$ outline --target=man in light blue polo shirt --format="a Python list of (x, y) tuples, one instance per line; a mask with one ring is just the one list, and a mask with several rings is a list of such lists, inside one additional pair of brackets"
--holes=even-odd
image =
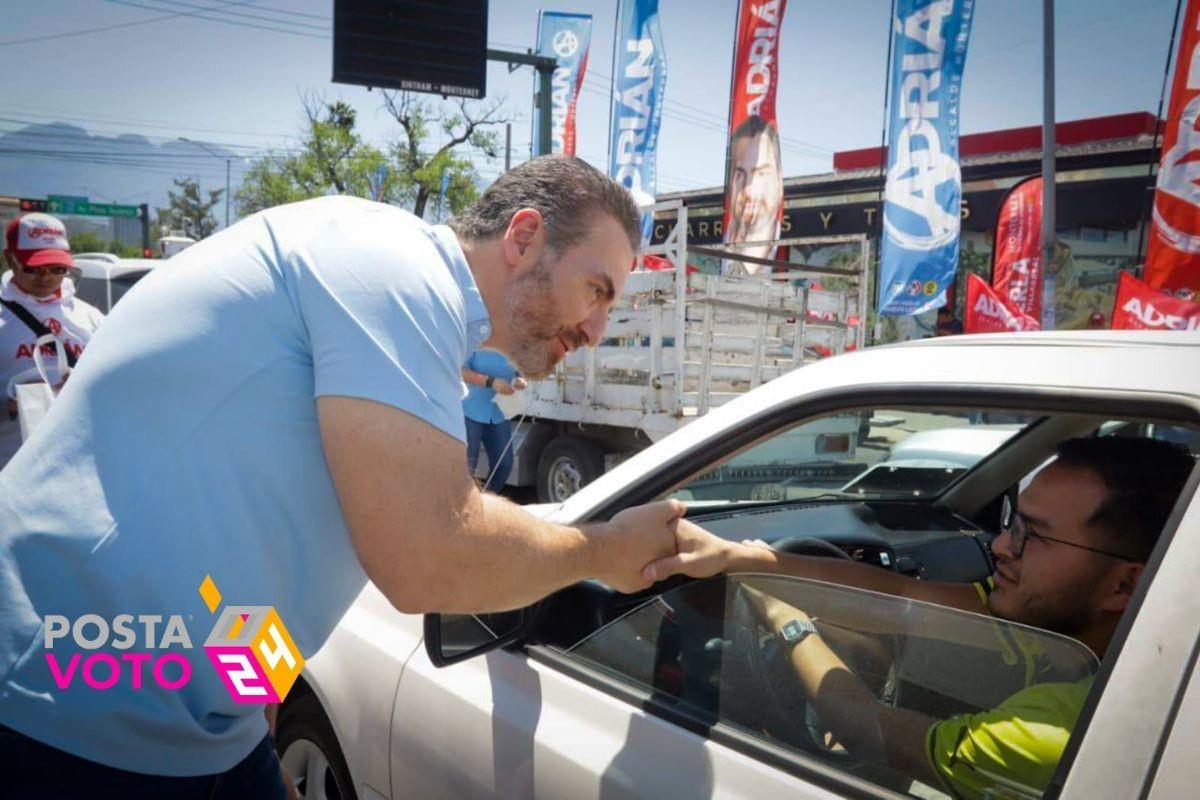
[[(572, 348), (598, 342), (639, 240), (638, 211), (623, 189), (578, 159), (547, 156), (503, 175), (452, 227), (433, 226), (399, 209), (352, 198), (330, 197), (267, 210), (193, 246), (139, 283), (114, 311), (43, 423), (0, 475), (0, 754), (6, 790), (22, 797), (281, 797), (283, 792), (260, 704), (316, 651), (368, 579), (404, 612), (497, 610), (522, 606), (580, 579), (597, 578), (625, 591), (641, 588), (644, 564), (673, 550), (683, 506), (663, 503), (627, 510), (607, 523), (570, 528), (539, 521), (503, 499), (479, 493), (464, 468), (461, 364), (483, 343), (507, 354), (525, 375), (543, 376)], [(243, 628), (273, 631), (270, 680), (249, 678), (236, 653), (205, 649), (209, 634), (219, 629), (218, 645), (237, 640)], [(266, 607), (273, 607), (286, 632), (264, 624)]]

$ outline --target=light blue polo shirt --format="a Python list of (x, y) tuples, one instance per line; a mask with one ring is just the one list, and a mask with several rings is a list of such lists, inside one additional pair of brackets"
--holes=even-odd
[[(460, 365), (490, 334), (487, 313), (458, 242), (448, 227), (434, 227), (395, 207), (333, 196), (258, 213), (176, 256), (130, 291), (99, 330), (49, 415), (0, 475), (0, 723), (69, 753), (126, 770), (173, 776), (224, 772), (245, 757), (267, 732), (261, 706), (236, 703), (202, 648), (225, 605), (273, 606), (305, 659), (315, 654), (365, 583), (328, 473), (318, 429), (316, 397), (336, 395), (370, 399), (411, 413), (459, 440), (465, 440)], [(70, 636), (54, 640), (53, 655), (62, 670), (73, 656), (183, 653), (191, 667), (191, 680), (180, 689), (162, 688), (146, 663), (141, 688), (134, 689), (131, 666), (111, 689), (97, 689), (82, 681), (83, 660), (66, 688), (60, 688), (46, 658), (43, 624), (47, 614), (77, 619), (90, 613), (111, 623), (118, 614), (162, 616), (150, 645), (158, 644), (169, 615), (181, 615), (191, 643), (148, 651), (143, 623), (131, 649), (120, 649), (116, 635), (93, 650), (79, 650)], [(205, 575), (211, 575), (222, 600), (213, 613), (198, 592)], [(94, 683), (109, 679), (106, 664), (91, 664)], [(403, 558), (403, 520), (397, 520), (397, 558)], [(180, 677), (182, 666), (163, 667), (168, 682)], [(85, 639), (95, 641), (97, 625), (86, 626)]]
[[(464, 416), (474, 421), (487, 424), (503, 422), (506, 418), (503, 412), (494, 402), (496, 394), (495, 389), (467, 383), (467, 395), (463, 402)], [(477, 350), (470, 355), (466, 364), (467, 368), (487, 376), (512, 382), (519, 373), (503, 354), (492, 350)]]

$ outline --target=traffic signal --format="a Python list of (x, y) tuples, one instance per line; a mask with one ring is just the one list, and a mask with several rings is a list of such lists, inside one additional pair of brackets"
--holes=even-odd
[(42, 212), (47, 212), (47, 201), (44, 199), (34, 199), (20, 198), (19, 202), (21, 212), (25, 213)]
[(153, 258), (154, 252), (152, 248), (147, 247), (143, 249), (142, 254), (144, 258)]

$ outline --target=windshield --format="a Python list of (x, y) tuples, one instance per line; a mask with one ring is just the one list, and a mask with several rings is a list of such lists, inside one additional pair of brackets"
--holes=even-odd
[(891, 408), (866, 410), (813, 419), (776, 433), (692, 479), (671, 496), (693, 504), (727, 504), (733, 502), (781, 502), (819, 498), (874, 499), (920, 499), (935, 496), (1038, 419), (1033, 415), (960, 410), (901, 409)]

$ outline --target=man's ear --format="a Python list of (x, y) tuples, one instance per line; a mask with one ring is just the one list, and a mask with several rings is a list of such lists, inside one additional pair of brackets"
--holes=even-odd
[(1119, 614), (1124, 612), (1128, 606), (1144, 572), (1146, 565), (1138, 563), (1123, 562), (1113, 568), (1110, 574), (1107, 593), (1101, 602), (1101, 609)]
[(545, 224), (540, 212), (531, 208), (520, 209), (513, 216), (503, 237), (502, 242), (507, 263), (512, 267), (522, 268), (536, 261), (545, 237)]

